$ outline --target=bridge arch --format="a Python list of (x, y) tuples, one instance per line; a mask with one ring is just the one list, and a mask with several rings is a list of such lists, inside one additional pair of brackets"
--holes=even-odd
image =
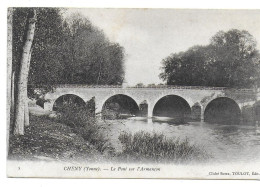
[(152, 115), (154, 116), (167, 117), (174, 118), (187, 121), (188, 119), (189, 121), (191, 113), (191, 109), (190, 105), (187, 100), (182, 97), (178, 95), (172, 94), (168, 95), (166, 95), (157, 100), (153, 108)]
[(138, 104), (136, 100), (132, 97), (126, 94), (124, 94), (118, 93), (120, 94), (117, 94), (107, 97), (103, 103), (102, 101), (102, 106), (101, 113), (103, 117), (112, 118), (117, 118), (120, 114), (121, 116), (126, 115), (138, 115), (140, 109)]
[(228, 124), (239, 124), (241, 116), (241, 109), (238, 103), (233, 99), (229, 97), (223, 96), (222, 97), (218, 97), (213, 99), (206, 104), (204, 111), (204, 121), (207, 122), (211, 123)]
[(64, 95), (60, 95), (57, 99), (55, 99), (52, 105), (52, 110), (55, 111), (56, 111), (62, 108), (63, 107), (70, 107), (74, 108), (81, 107), (86, 107), (86, 102), (79, 96), (75, 94), (62, 94)]

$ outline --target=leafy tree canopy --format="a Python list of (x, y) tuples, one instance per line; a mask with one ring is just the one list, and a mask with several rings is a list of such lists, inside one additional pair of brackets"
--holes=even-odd
[[(37, 20), (35, 36), (33, 43), (30, 69), (29, 74), (29, 85), (47, 85), (46, 90), (47, 92), (51, 86), (57, 84), (97, 84), (118, 85), (122, 84), (124, 76), (124, 48), (117, 43), (110, 42), (103, 32), (103, 31), (94, 26), (87, 18), (79, 14), (74, 14), (67, 17), (64, 16), (65, 9), (55, 8), (37, 8)], [(13, 14), (13, 71), (18, 72), (19, 66), (24, 39), (27, 16), (28, 16), (29, 8), (15, 8)]]
[(226, 32), (220, 31), (210, 39), (210, 45), (202, 46), (194, 46), (184, 52), (175, 53), (162, 60), (162, 68), (163, 72), (160, 74), (160, 78), (164, 80), (169, 85), (207, 86), (237, 87), (249, 88), (257, 85), (260, 86), (260, 56), (258, 51), (256, 48), (256, 41), (252, 35), (246, 31), (242, 31), (233, 29)]

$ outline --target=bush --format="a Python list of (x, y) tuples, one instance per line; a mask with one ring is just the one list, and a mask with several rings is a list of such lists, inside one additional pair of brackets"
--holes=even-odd
[(147, 132), (141, 131), (134, 134), (123, 132), (125, 133), (120, 134), (119, 139), (122, 142), (123, 150), (120, 156), (124, 159), (126, 158), (131, 161), (142, 161), (169, 162), (173, 162), (177, 163), (204, 159), (209, 157), (204, 151), (199, 149), (193, 145), (190, 145), (187, 139), (183, 141), (170, 139), (168, 139), (162, 134), (155, 133), (151, 134)]
[(61, 107), (58, 112), (59, 120), (60, 121), (66, 124), (72, 128), (75, 133), (80, 135), (87, 141), (95, 147), (98, 151), (102, 152), (107, 148), (109, 147), (107, 143), (107, 139), (101, 134), (100, 129), (102, 128), (96, 121), (95, 116), (93, 116), (93, 113), (89, 111), (86, 107), (66, 106)]
[(106, 119), (110, 120), (114, 120), (119, 118), (119, 112), (109, 109), (105, 108), (107, 109), (103, 109), (102, 112), (102, 118), (106, 120)]

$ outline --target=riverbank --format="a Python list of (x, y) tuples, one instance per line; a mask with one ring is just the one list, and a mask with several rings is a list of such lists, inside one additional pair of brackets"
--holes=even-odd
[(97, 151), (89, 142), (85, 141), (83, 137), (79, 135), (74, 133), (72, 128), (62, 123), (57, 122), (45, 116), (30, 115), (30, 126), (25, 127), (25, 135), (21, 136), (10, 135), (10, 142), (8, 159), (15, 160), (42, 160), (46, 161), (61, 160), (59, 161), (68, 160), (73, 160), (77, 161), (82, 160), (94, 162), (98, 162), (102, 159), (104, 159), (102, 154)]

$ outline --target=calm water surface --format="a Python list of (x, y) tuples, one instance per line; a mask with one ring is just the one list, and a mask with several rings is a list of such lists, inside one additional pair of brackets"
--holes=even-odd
[(170, 124), (167, 122), (152, 122), (152, 120), (147, 121), (142, 118), (130, 118), (126, 120), (118, 120), (110, 125), (109, 129), (111, 138), (114, 142), (118, 141), (119, 134), (123, 131), (134, 133), (140, 131), (163, 133), (166, 137), (171, 138), (188, 139), (190, 143), (198, 146), (202, 148), (209, 154), (212, 156), (211, 161), (223, 163), (228, 162), (260, 162), (260, 129), (255, 126), (245, 125), (232, 125), (210, 124), (203, 122), (190, 122), (186, 124)]

